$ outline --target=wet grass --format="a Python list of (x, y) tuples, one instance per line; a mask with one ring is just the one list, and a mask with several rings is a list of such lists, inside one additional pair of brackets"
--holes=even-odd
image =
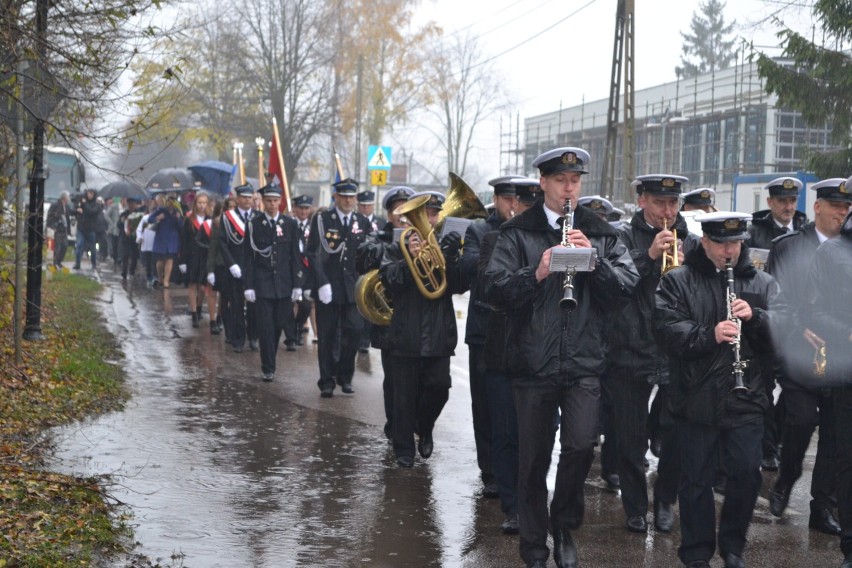
[(12, 323), (12, 292), (9, 286), (0, 287), (0, 305), (8, 306), (0, 318), (0, 453), (0, 566), (53, 567), (90, 566), (99, 558), (121, 551), (130, 533), (103, 489), (105, 479), (74, 477), (43, 471), (44, 457), (52, 442), (43, 434), (46, 428), (72, 422), (97, 413), (120, 408), (126, 396), (122, 383), (122, 369), (113, 362), (121, 358), (113, 337), (102, 323), (95, 304), (100, 288), (99, 284), (87, 278), (59, 272), (44, 280), (42, 328), (45, 340), (36, 342), (24, 342), (23, 364), (15, 363)]

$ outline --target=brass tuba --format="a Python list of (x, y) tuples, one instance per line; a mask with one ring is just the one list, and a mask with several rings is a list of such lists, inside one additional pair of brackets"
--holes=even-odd
[(359, 311), (363, 317), (371, 323), (378, 326), (389, 326), (393, 310), (390, 301), (385, 293), (384, 286), (379, 277), (379, 270), (374, 268), (358, 278), (355, 285), (355, 302)]
[[(398, 214), (405, 215), (412, 226), (405, 229), (400, 236), (400, 248), (414, 278), (415, 283), (423, 296), (433, 300), (442, 297), (447, 288), (446, 273), (446, 263), (434, 232), (429, 222), (425, 207), (431, 198), (431, 195), (424, 195), (412, 199), (401, 205), (394, 211)], [(405, 243), (411, 233), (415, 233), (421, 242), (421, 249), (413, 259)]]
[(446, 198), (434, 229), (437, 234), (441, 234), (444, 221), (448, 217), (454, 217), (474, 220), (487, 218), (489, 214), (487, 210), (478, 198), (475, 193), (462, 178), (453, 172), (449, 172), (450, 186), (446, 194)]

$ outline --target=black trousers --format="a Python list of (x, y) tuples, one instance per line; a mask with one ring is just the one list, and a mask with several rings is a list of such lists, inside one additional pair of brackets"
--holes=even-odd
[(120, 238), (120, 243), (119, 247), (121, 251), (121, 264), (122, 276), (125, 277), (129, 274), (131, 275), (135, 275), (139, 254), (139, 247), (134, 237), (132, 238)]
[(494, 481), (496, 481), (500, 497), (502, 511), (506, 514), (517, 514), (519, 453), (518, 426), (512, 391), (512, 382), (504, 373), (488, 369), (486, 373), (487, 398), (491, 423), (491, 450)]
[(615, 427), (614, 407), (610, 395), (609, 390), (606, 386), (607, 376), (605, 375), (601, 377), (601, 399), (600, 430), (604, 437), (604, 440), (600, 448), (600, 454), (601, 476), (605, 477), (608, 475), (618, 473), (618, 444)]
[(493, 478), (493, 472), (491, 450), (491, 421), (489, 413), (487, 393), (485, 354), (484, 345), (469, 344), (469, 376), (474, 434), (477, 456), (477, 461), (483, 481), (489, 483)]
[(53, 263), (55, 267), (60, 267), (66, 255), (68, 247), (68, 236), (66, 232), (56, 232), (54, 239), (54, 259)]
[(769, 402), (764, 414), (764, 431), (762, 443), (762, 454), (764, 458), (779, 457), (778, 444), (782, 434), (781, 432), (784, 422), (783, 407), (779, 408), (774, 403), (773, 392), (776, 386), (774, 373), (769, 372), (763, 375), (764, 389), (767, 394)]
[(229, 274), (223, 291), (220, 295), (220, 301), (222, 305), (222, 316), (231, 344), (235, 347), (244, 347), (247, 338), (255, 341), (258, 337), (257, 309), (256, 304), (245, 302), (244, 293), (244, 280), (236, 279)]
[(393, 433), (393, 407), (394, 403), (393, 394), (393, 379), (391, 373), (393, 363), (387, 350), (382, 348), (381, 353), (381, 359), (383, 371), (383, 383), (382, 381), (384, 407), (386, 418), (384, 429), (385, 436), (392, 441)]
[(681, 542), (678, 553), (683, 564), (701, 560), (709, 562), (716, 550), (716, 511), (712, 485), (717, 464), (719, 447), (723, 448), (723, 461), (727, 479), (726, 491), (718, 531), (718, 546), (721, 553), (731, 553), (742, 556), (746, 541), (746, 536), (762, 480), (760, 469), (762, 454), (763, 421), (759, 420), (726, 430), (713, 426), (681, 422), (678, 426), (681, 441), (682, 473), (679, 492), (680, 510)]
[[(569, 382), (543, 381), (536, 383), (526, 380), (513, 382), (513, 393), (517, 415), (519, 440), (523, 440), (519, 448), (518, 507), (520, 527), (520, 556), (528, 564), (537, 559), (547, 559), (549, 555), (547, 544), (548, 526), (561, 530), (569, 530), (581, 527), (584, 514), (584, 483), (591, 466), (598, 429), (600, 385), (598, 377), (589, 377)], [(561, 449), (553, 498), (548, 512), (546, 477), (550, 466), (553, 441), (553, 416), (560, 409), (560, 439)]]
[(421, 437), (431, 435), (434, 425), (449, 397), (449, 390), (451, 386), (450, 367), (450, 357), (402, 357), (387, 354), (386, 362), (390, 363), (393, 386), (393, 448), (396, 457), (415, 457), (414, 433), (418, 433)]
[(778, 403), (784, 406), (785, 425), (783, 431), (779, 476), (775, 486), (779, 489), (791, 488), (801, 476), (803, 469), (802, 465), (814, 430), (819, 425), (818, 443), (811, 484), (811, 507), (815, 509), (833, 508), (836, 485), (835, 454), (836, 433), (833, 408), (834, 404), (829, 392), (818, 393), (785, 388)]
[(294, 319), (292, 304), (290, 298), (283, 299), (257, 298), (255, 303), (257, 311), (257, 327), (262, 369), (262, 373), (274, 373), (276, 368), (276, 357), (281, 335), (285, 329), (292, 328)]
[(305, 326), (309, 319), (313, 303), (313, 301), (309, 299), (304, 299), (296, 303), (296, 316), (295, 320), (296, 330), (296, 338), (301, 334), (301, 329)]
[[(325, 388), (334, 390), (335, 382), (340, 385), (351, 384), (353, 376), (361, 326), (364, 320), (358, 311), (355, 303), (339, 304), (316, 303), (318, 335), (318, 358), (320, 374), (318, 385), (321, 390)], [(335, 346), (339, 334), (339, 357), (335, 357)]]
[[(646, 516), (649, 503), (644, 461), (648, 446), (648, 434), (647, 430), (650, 396), (654, 386), (644, 380), (637, 381), (632, 377), (612, 375), (602, 384), (613, 405), (613, 414), (618, 451), (618, 472), (620, 480), (623, 507), (627, 516)], [(662, 443), (657, 482), (655, 486), (655, 498), (669, 504), (674, 504), (680, 474), (678, 465), (680, 460), (674, 455), (679, 451), (676, 437), (671, 434), (671, 430), (660, 426)]]
[(836, 438), (836, 475), (838, 511), (842, 532), (841, 537), (841, 549), (844, 555), (852, 555), (852, 437), (850, 433), (852, 429), (852, 384), (833, 389), (834, 407), (834, 420), (835, 430), (838, 434)]

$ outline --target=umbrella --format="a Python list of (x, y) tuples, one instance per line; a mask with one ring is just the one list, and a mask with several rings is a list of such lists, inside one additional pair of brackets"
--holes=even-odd
[(222, 196), (226, 196), (230, 191), (232, 175), (235, 166), (219, 161), (210, 160), (193, 165), (188, 168), (194, 173), (196, 177), (201, 179), (205, 188), (215, 192)]
[(172, 192), (203, 189), (203, 181), (195, 177), (192, 171), (186, 168), (166, 168), (158, 171), (148, 180), (146, 187), (151, 193)]
[(106, 200), (116, 197), (124, 198), (135, 197), (143, 200), (148, 199), (149, 195), (141, 185), (133, 181), (127, 180), (120, 180), (120, 181), (109, 183), (99, 190), (99, 196)]

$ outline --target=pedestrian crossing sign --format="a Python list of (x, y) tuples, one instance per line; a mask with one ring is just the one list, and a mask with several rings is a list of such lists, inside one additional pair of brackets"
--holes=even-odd
[(384, 146), (368, 145), (367, 168), (371, 170), (375, 169), (380, 170), (390, 170), (391, 166), (391, 146)]
[(373, 169), (375, 170), (371, 170), (371, 186), (382, 186), (386, 185), (387, 181), (387, 171), (385, 170)]

